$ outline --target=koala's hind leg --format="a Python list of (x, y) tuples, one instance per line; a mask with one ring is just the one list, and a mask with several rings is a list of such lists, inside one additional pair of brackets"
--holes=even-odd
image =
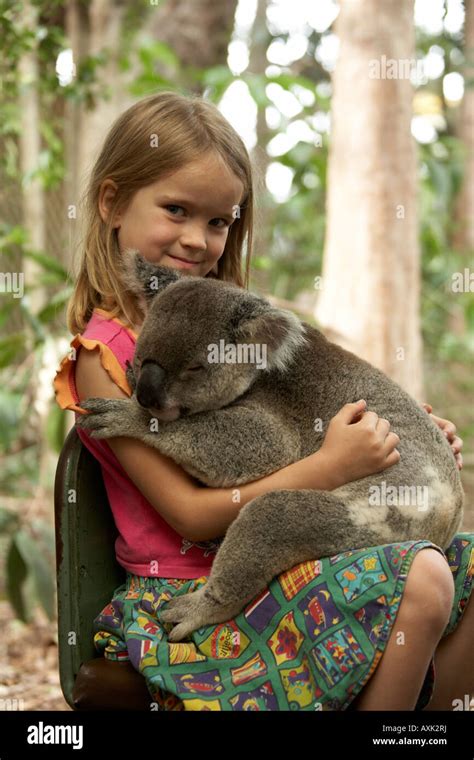
[(384, 515), (380, 514), (380, 523), (374, 513), (374, 526), (357, 525), (350, 515), (350, 509), (339, 499), (330, 492), (311, 490), (283, 490), (270, 492), (254, 499), (244, 507), (229, 528), (214, 561), (208, 583), (197, 592), (172, 600), (160, 616), (163, 621), (181, 623), (173, 632), (173, 641), (179, 640), (196, 628), (207, 624), (223, 622), (230, 619), (242, 611), (243, 607), (262, 591), (275, 576), (301, 562), (332, 555), (347, 550), (389, 543), (390, 536), (383, 524)]

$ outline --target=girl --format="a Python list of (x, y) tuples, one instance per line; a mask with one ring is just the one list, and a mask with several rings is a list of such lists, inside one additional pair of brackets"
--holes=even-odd
[[(271, 475), (240, 487), (240, 502), (233, 502), (233, 489), (205, 488), (167, 457), (133, 439), (96, 440), (77, 430), (84, 444), (99, 461), (117, 528), (116, 557), (126, 571), (126, 579), (94, 621), (96, 649), (110, 660), (129, 659), (145, 679), (152, 700), (165, 710), (267, 710), (422, 709), (429, 703), (441, 709), (452, 709), (452, 700), (472, 692), (472, 657), (467, 636), (474, 617), (471, 603), (473, 534), (458, 534), (446, 554), (427, 540), (367, 548), (297, 565), (280, 575), (232, 621), (194, 631), (189, 642), (168, 643), (169, 626), (159, 623), (159, 611), (173, 596), (194, 591), (206, 582), (219, 541), (242, 506), (261, 493), (280, 488), (330, 489), (393, 465), (398, 460), (397, 435), (361, 402), (344, 406), (329, 425), (323, 447), (318, 452)], [(134, 297), (122, 288), (119, 257), (127, 247), (137, 248), (148, 259), (202, 278), (211, 276), (247, 287), (252, 244), (253, 190), (250, 160), (242, 141), (215, 106), (198, 97), (163, 92), (135, 103), (112, 126), (93, 170), (89, 186), (87, 228), (82, 263), (67, 316), (74, 352), (62, 360), (54, 382), (58, 405), (81, 414), (80, 402), (91, 396), (120, 397), (132, 394), (125, 377), (125, 362), (132, 359), (136, 337), (144, 317)], [(433, 418), (446, 433), (458, 458), (462, 444), (449, 421)], [(247, 238), (246, 268), (242, 275), (242, 246)], [(433, 696), (434, 661), (437, 667), (437, 681)]]

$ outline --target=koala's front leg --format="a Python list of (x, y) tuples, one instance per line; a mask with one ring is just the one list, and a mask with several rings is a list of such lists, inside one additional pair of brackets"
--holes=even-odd
[(262, 409), (236, 405), (218, 410), (204, 412), (184, 417), (172, 422), (160, 424), (156, 433), (156, 447), (179, 464), (189, 473), (210, 487), (230, 487), (256, 480), (297, 460), (300, 453), (300, 441), (298, 432), (285, 426), (279, 419)]
[(82, 416), (77, 424), (87, 430), (96, 438), (109, 438), (117, 436), (128, 436), (139, 440), (157, 449), (180, 465), (191, 475), (210, 487), (232, 487), (260, 478), (298, 459), (300, 449), (298, 433), (285, 427), (278, 419), (263, 410), (234, 406), (183, 417), (171, 422), (161, 422), (149, 416), (132, 395), (132, 399), (89, 399), (80, 405), (92, 414)]
[(135, 438), (146, 443), (150, 435), (150, 414), (137, 403), (135, 395), (128, 399), (110, 399), (95, 397), (81, 402), (81, 407), (90, 413), (81, 416), (76, 420), (76, 425), (89, 432), (92, 438), (105, 439), (122, 436)]

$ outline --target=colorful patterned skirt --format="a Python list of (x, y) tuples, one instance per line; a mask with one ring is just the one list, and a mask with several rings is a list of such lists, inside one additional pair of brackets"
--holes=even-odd
[[(412, 541), (345, 552), (332, 557), (302, 563), (279, 575), (233, 619), (222, 624), (206, 626), (192, 633), (188, 640), (178, 643), (168, 642), (168, 634), (173, 625), (160, 623), (156, 613), (173, 597), (195, 591), (206, 582), (206, 576), (190, 580), (138, 576), (127, 573), (126, 582), (115, 590), (112, 600), (94, 620), (94, 642), (97, 650), (110, 660), (129, 660), (144, 677), (153, 702), (158, 710), (264, 710), (346, 710), (372, 676), (382, 656), (398, 611), (411, 563), (419, 550), (429, 547), (441, 550), (429, 541)], [(455, 581), (455, 598), (450, 619), (443, 635), (449, 634), (457, 626), (471, 593), (474, 570), (474, 533), (459, 533), (445, 553)], [(435, 673), (432, 660), (415, 709), (420, 710), (428, 704), (433, 691)]]

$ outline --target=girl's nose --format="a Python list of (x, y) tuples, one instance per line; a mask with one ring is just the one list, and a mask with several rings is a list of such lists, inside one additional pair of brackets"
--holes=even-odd
[(207, 249), (206, 232), (202, 225), (197, 223), (188, 223), (182, 230), (180, 238), (180, 242), (183, 248), (195, 248), (203, 251)]
[(142, 365), (136, 389), (136, 395), (138, 403), (145, 408), (153, 407), (158, 409), (164, 406), (165, 395), (164, 390), (164, 383), (165, 371), (158, 363), (151, 360), (145, 360)]

